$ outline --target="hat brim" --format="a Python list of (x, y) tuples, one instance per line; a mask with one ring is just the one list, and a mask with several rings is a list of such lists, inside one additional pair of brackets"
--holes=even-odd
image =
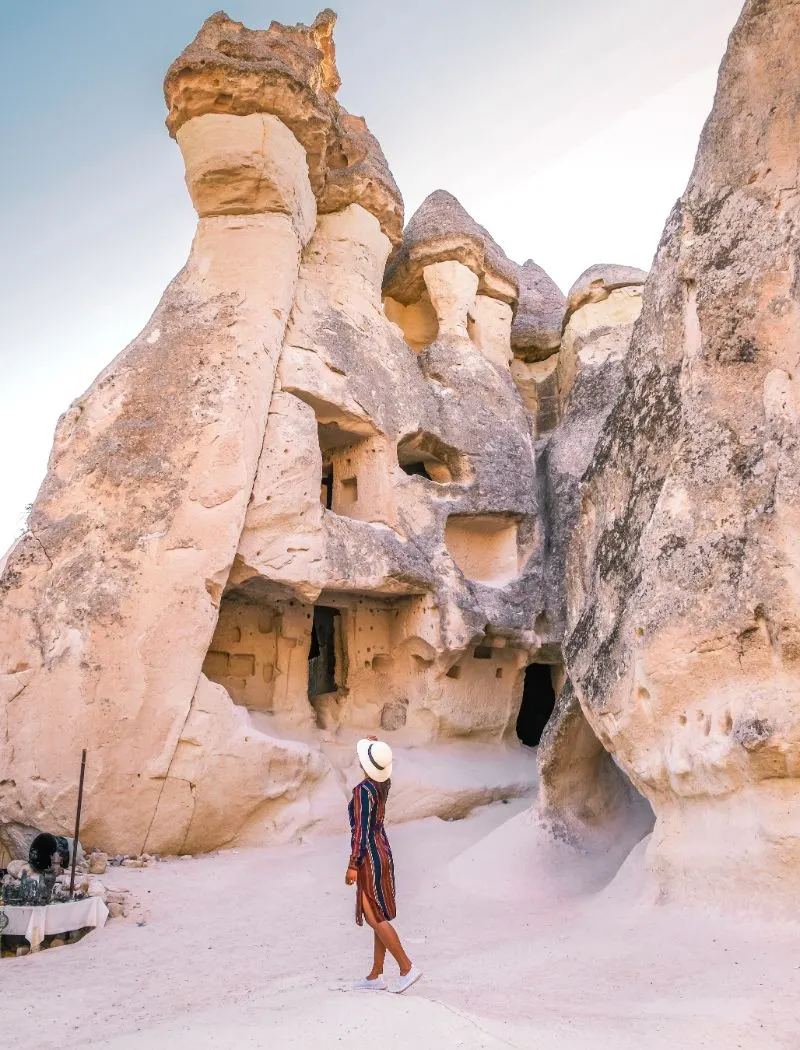
[(358, 741), (356, 747), (358, 758), (363, 770), (369, 777), (377, 782), (384, 782), (390, 778), (392, 774), (392, 761), (382, 770), (378, 769), (369, 758), (369, 748), (373, 741), (363, 739)]

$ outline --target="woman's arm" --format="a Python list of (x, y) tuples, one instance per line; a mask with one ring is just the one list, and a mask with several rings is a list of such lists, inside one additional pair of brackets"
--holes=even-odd
[(370, 790), (363, 782), (357, 786), (353, 794), (354, 818), (351, 839), (351, 854), (348, 868), (357, 869), (363, 861), (368, 845), (368, 836), (372, 818), (373, 799)]

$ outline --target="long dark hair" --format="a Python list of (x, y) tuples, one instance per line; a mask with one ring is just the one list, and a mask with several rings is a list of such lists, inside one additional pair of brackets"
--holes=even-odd
[(379, 797), (385, 804), (391, 787), (391, 779), (381, 782), (376, 781), (368, 777), (375, 786), (378, 792)]

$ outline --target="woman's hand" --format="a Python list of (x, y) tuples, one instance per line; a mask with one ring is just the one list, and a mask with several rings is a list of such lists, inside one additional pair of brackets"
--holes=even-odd
[(346, 874), (345, 881), (347, 886), (353, 885), (357, 880), (358, 873), (356, 868), (348, 867)]

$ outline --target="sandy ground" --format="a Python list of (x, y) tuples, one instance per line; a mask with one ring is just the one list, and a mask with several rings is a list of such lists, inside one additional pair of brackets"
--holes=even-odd
[(403, 996), (345, 991), (347, 980), (365, 973), (371, 961), (370, 934), (352, 923), (352, 893), (343, 883), (348, 847), (345, 836), (319, 839), (308, 845), (244, 851), (166, 863), (149, 870), (116, 869), (109, 883), (128, 886), (144, 903), (145, 925), (115, 921), (78, 944), (0, 963), (2, 1046), (40, 1050), (75, 1045), (124, 1050), (333, 1047), (360, 1045), (392, 1050), (535, 1048), (539, 1050), (673, 1050), (798, 1049), (800, 1041), (796, 988), (800, 974), (800, 926), (675, 912), (636, 904), (642, 859), (638, 848), (613, 883), (601, 892), (570, 903), (548, 903), (534, 892), (536, 870), (511, 901), (507, 881), (502, 900), (486, 893), (492, 875), (483, 868), (474, 894), (449, 876), (486, 836), (528, 803), (493, 804), (460, 822), (430, 820), (397, 826), (391, 834), (398, 870), (399, 930), (426, 977)]

